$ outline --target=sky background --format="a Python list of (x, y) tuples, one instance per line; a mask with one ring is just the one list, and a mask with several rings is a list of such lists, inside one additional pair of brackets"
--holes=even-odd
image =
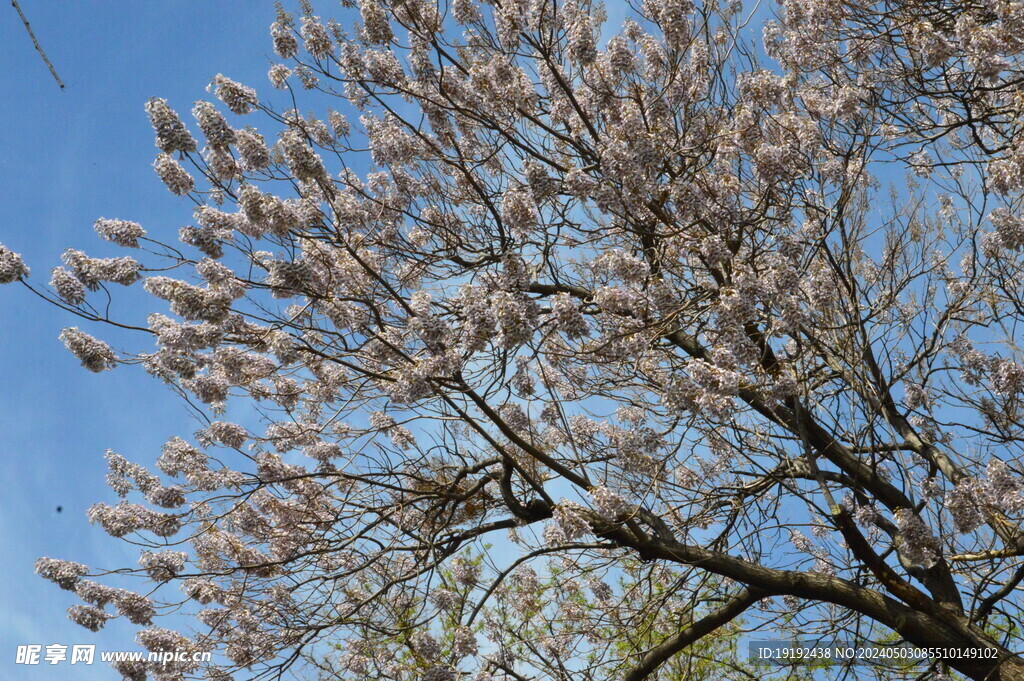
[[(282, 99), (267, 83), (266, 72), (273, 59), (268, 28), (274, 18), (273, 0), (19, 0), (37, 36), (67, 87), (60, 90), (32, 45), (16, 12), (8, 3), (0, 7), (0, 71), (4, 86), (0, 107), (0, 243), (23, 255), (34, 285), (44, 287), (64, 248), (73, 247), (98, 257), (127, 254), (96, 236), (91, 226), (99, 216), (140, 222), (152, 235), (171, 241), (191, 216), (191, 202), (169, 194), (150, 167), (157, 151), (143, 105), (152, 96), (164, 97), (194, 129), (189, 111), (195, 99), (213, 99), (204, 89), (217, 72), (256, 88), (262, 99)], [(88, 524), (85, 509), (99, 501), (116, 504), (117, 498), (105, 483), (104, 451), (111, 448), (131, 460), (150, 465), (169, 436), (191, 434), (200, 426), (172, 393), (139, 369), (126, 367), (96, 375), (84, 370), (57, 338), (62, 328), (75, 325), (117, 345), (140, 347), (104, 327), (97, 328), (40, 301), (19, 284), (0, 287), (0, 488), (0, 627), (0, 679), (19, 681), (101, 681), (120, 677), (104, 664), (15, 665), (17, 645), (95, 644), (98, 651), (139, 650), (133, 639), (136, 627), (114, 621), (96, 635), (68, 621), (64, 610), (81, 600), (33, 574), (33, 564), (40, 555), (73, 560), (98, 568), (135, 565), (138, 550)], [(148, 295), (118, 295), (113, 317), (145, 325), (145, 313), (157, 309)], [(608, 29), (619, 26), (618, 4), (610, 1)], [(313, 3), (326, 15), (338, 11), (336, 0)]]
[[(273, 56), (268, 29), (275, 16), (272, 0), (105, 0), (101, 1), (19, 0), (24, 12), (67, 88), (60, 90), (34, 49), (15, 10), (7, 2), (0, 9), (0, 209), (0, 243), (23, 255), (35, 285), (45, 285), (64, 248), (75, 247), (97, 257), (124, 253), (97, 238), (91, 226), (98, 217), (131, 219), (155, 234), (172, 235), (191, 218), (190, 204), (168, 193), (150, 167), (157, 151), (143, 105), (152, 96), (164, 97), (187, 121), (193, 101), (210, 97), (203, 88), (219, 72), (257, 88), (262, 97), (271, 94), (265, 74)], [(19, 284), (0, 287), (0, 516), (0, 678), (14, 681), (103, 680), (119, 678), (106, 664), (15, 665), (18, 644), (97, 644), (97, 651), (137, 650), (133, 627), (113, 623), (96, 635), (68, 621), (64, 611), (79, 599), (33, 574), (33, 562), (40, 556), (67, 558), (99, 568), (135, 564), (137, 551), (86, 522), (85, 511), (95, 501), (117, 502), (105, 481), (104, 451), (109, 447), (130, 459), (152, 464), (168, 436), (195, 432), (197, 425), (178, 399), (139, 369), (123, 368), (97, 375), (84, 370), (57, 338), (64, 326), (90, 326), (38, 300)], [(117, 307), (130, 318), (144, 320), (143, 308)], [(94, 329), (97, 336), (112, 338), (108, 330)], [(321, 4), (326, 12), (337, 8), (333, 2)]]

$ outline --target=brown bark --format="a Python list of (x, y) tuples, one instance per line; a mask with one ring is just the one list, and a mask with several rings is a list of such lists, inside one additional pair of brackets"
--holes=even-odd
[(647, 652), (636, 666), (624, 677), (622, 681), (640, 681), (656, 671), (658, 667), (695, 642), (731, 621), (759, 600), (768, 594), (762, 590), (745, 588), (728, 601), (725, 605), (679, 631)]
[(914, 599), (918, 607), (913, 607), (880, 592), (840, 578), (816, 573), (774, 569), (701, 547), (657, 538), (639, 538), (621, 526), (597, 528), (599, 535), (636, 549), (644, 559), (657, 559), (697, 566), (710, 572), (733, 579), (764, 595), (789, 595), (839, 605), (866, 616), (896, 631), (907, 641), (922, 648), (937, 648), (949, 651), (946, 660), (950, 667), (977, 681), (1024, 681), (1024, 658), (1001, 646), (953, 609), (934, 602), (918, 591)]

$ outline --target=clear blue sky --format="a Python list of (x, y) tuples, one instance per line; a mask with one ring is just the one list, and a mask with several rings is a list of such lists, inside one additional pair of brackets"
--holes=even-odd
[[(23, 255), (37, 284), (45, 284), (63, 249), (72, 246), (95, 255), (112, 254), (91, 230), (98, 216), (136, 220), (153, 233), (172, 234), (191, 218), (188, 203), (167, 193), (150, 167), (156, 151), (143, 105), (150, 96), (162, 96), (186, 118), (194, 100), (209, 97), (203, 88), (218, 71), (270, 95), (265, 75), (272, 55), (268, 28), (274, 16), (272, 0), (19, 0), (35, 31), (67, 87), (61, 92), (33, 48), (16, 13), (7, 2), (0, 9), (0, 242)], [(110, 447), (131, 459), (152, 462), (166, 437), (196, 431), (196, 425), (169, 391), (139, 371), (121, 369), (96, 376), (79, 367), (57, 338), (62, 327), (79, 324), (73, 317), (35, 301), (20, 285), (0, 287), (0, 551), (0, 678), (16, 681), (103, 681), (117, 676), (106, 664), (15, 666), (16, 645), (95, 643), (98, 650), (135, 650), (132, 627), (113, 626), (95, 635), (69, 622), (63, 611), (78, 599), (33, 575), (33, 561), (44, 554), (100, 566), (133, 565), (137, 552), (87, 523), (84, 512), (95, 501), (116, 501), (104, 482), (103, 450)], [(323, 12), (335, 11), (337, 2), (323, 3)], [(142, 309), (124, 311), (140, 318)]]
[[(0, 179), (0, 242), (24, 256), (36, 284), (45, 284), (64, 247), (75, 247), (97, 256), (121, 254), (96, 238), (91, 226), (97, 217), (131, 219), (167, 239), (191, 218), (190, 203), (168, 193), (150, 168), (156, 149), (143, 105), (150, 96), (162, 96), (187, 119), (194, 100), (209, 97), (204, 86), (218, 72), (257, 88), (261, 96), (275, 99), (265, 75), (272, 58), (268, 28), (274, 17), (273, 0), (19, 0), (38, 37), (67, 87), (60, 91), (34, 49), (13, 7), (0, 4)], [(16, 666), (17, 645), (94, 643), (102, 651), (134, 650), (134, 627), (113, 623), (96, 635), (69, 622), (63, 611), (79, 599), (32, 574), (37, 556), (63, 557), (98, 567), (133, 565), (138, 552), (87, 523), (84, 511), (95, 501), (115, 502), (115, 494), (105, 485), (103, 452), (109, 447), (133, 460), (152, 463), (168, 436), (189, 434), (198, 428), (179, 401), (157, 382), (130, 367), (98, 375), (84, 371), (56, 338), (63, 326), (84, 325), (73, 316), (42, 304), (18, 285), (0, 287), (0, 491), (0, 678), (15, 681), (100, 681), (118, 677), (105, 664)], [(337, 0), (315, 2), (325, 16), (337, 11)], [(120, 312), (141, 322), (146, 309), (128, 306)], [(622, 16), (611, 2), (609, 27), (617, 27)], [(108, 330), (96, 333), (110, 340)]]

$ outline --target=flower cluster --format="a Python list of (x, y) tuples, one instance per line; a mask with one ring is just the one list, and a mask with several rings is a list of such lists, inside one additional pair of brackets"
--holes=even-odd
[(156, 553), (144, 550), (139, 559), (139, 563), (153, 581), (169, 581), (183, 571), (187, 560), (187, 554), (183, 552), (164, 550)]
[(216, 96), (234, 113), (240, 115), (249, 113), (254, 110), (258, 103), (256, 92), (252, 89), (234, 81), (218, 73), (213, 80), (212, 87)]
[(196, 151), (196, 142), (177, 115), (162, 98), (151, 98), (146, 105), (146, 110), (156, 134), (156, 146), (165, 153), (183, 152), (187, 153)]
[(951, 516), (958, 532), (965, 533), (971, 532), (985, 523), (995, 514), (1004, 513), (1015, 515), (1024, 512), (1024, 481), (1008, 467), (1006, 463), (998, 459), (992, 459), (987, 466), (983, 477), (964, 477), (950, 490), (944, 496), (944, 506)]
[(629, 504), (617, 494), (605, 486), (595, 486), (589, 490), (589, 495), (594, 508), (602, 518), (613, 521), (618, 519), (623, 513), (627, 512), (629, 508)]
[(546, 527), (544, 534), (548, 542), (555, 545), (568, 542), (573, 542), (592, 532), (590, 524), (584, 516), (582, 507), (575, 503), (563, 501), (553, 509), (553, 523)]
[(100, 218), (94, 225), (95, 231), (103, 238), (122, 247), (139, 248), (138, 239), (145, 236), (145, 231), (138, 223), (122, 220)]
[(91, 631), (96, 632), (103, 627), (106, 622), (111, 616), (102, 609), (94, 606), (73, 605), (68, 610), (68, 616), (71, 621)]
[(508, 189), (502, 196), (501, 205), (501, 217), (505, 226), (513, 236), (522, 239), (528, 237), (539, 221), (540, 217), (533, 199), (529, 193), (519, 188)]
[(97, 290), (101, 282), (105, 281), (127, 286), (139, 280), (140, 263), (128, 256), (113, 258), (92, 258), (80, 251), (73, 249), (67, 249), (62, 255), (62, 260), (70, 269), (72, 274), (87, 288), (91, 290)]
[(89, 568), (81, 563), (44, 557), (37, 560), (34, 567), (36, 573), (45, 579), (55, 583), (63, 589), (70, 590), (74, 589), (84, 575), (88, 574)]
[(71, 305), (78, 305), (84, 302), (86, 296), (85, 285), (69, 271), (59, 267), (52, 269), (50, 285), (61, 300)]
[(176, 160), (166, 153), (162, 153), (155, 160), (153, 166), (160, 178), (171, 192), (179, 196), (187, 194), (194, 189), (194, 180), (188, 173)]
[(235, 146), (238, 153), (241, 166), (245, 171), (259, 171), (268, 168), (271, 162), (271, 154), (262, 136), (252, 130), (244, 129), (235, 132)]
[(29, 268), (26, 267), (20, 255), (8, 249), (0, 243), (0, 284), (5, 284), (14, 282), (29, 275)]
[(117, 364), (117, 356), (109, 345), (81, 331), (76, 327), (68, 327), (61, 332), (60, 337), (66, 348), (79, 359), (84, 367), (93, 372), (100, 372), (111, 369)]
[(277, 55), (284, 59), (289, 59), (295, 56), (298, 50), (298, 41), (288, 25), (280, 20), (273, 22), (271, 29), (271, 35), (273, 39), (274, 50)]
[(301, 182), (318, 182), (325, 183), (329, 181), (329, 177), (321, 159), (307, 143), (304, 137), (298, 130), (289, 129), (282, 135), (280, 144), (285, 157), (293, 174)]
[(414, 445), (415, 441), (410, 431), (403, 426), (398, 425), (393, 418), (383, 413), (374, 411), (370, 414), (369, 419), (370, 425), (374, 428), (384, 433), (388, 434), (391, 440), (394, 444), (402, 449), (408, 449)]
[(941, 546), (934, 535), (918, 514), (909, 509), (901, 508), (896, 511), (895, 520), (898, 531), (896, 539), (896, 547), (908, 562), (928, 568), (935, 564), (941, 556)]
[(235, 141), (235, 133), (228, 124), (224, 116), (217, 111), (213, 104), (205, 101), (197, 101), (194, 106), (192, 112), (209, 146), (214, 149), (225, 149)]
[(410, 642), (413, 647), (420, 656), (427, 660), (433, 660), (440, 655), (441, 651), (440, 645), (434, 636), (428, 632), (423, 631), (414, 633), (410, 638)]
[(315, 59), (326, 59), (333, 53), (333, 43), (326, 30), (317, 17), (309, 16), (303, 16), (301, 22), (301, 27), (300, 32), (304, 41), (304, 47), (309, 54)]
[(146, 530), (160, 537), (171, 537), (180, 529), (180, 520), (178, 515), (159, 513), (138, 504), (121, 503), (113, 507), (103, 503), (93, 505), (88, 511), (87, 516), (91, 523), (98, 523), (109, 534), (114, 537), (121, 537), (131, 533)]

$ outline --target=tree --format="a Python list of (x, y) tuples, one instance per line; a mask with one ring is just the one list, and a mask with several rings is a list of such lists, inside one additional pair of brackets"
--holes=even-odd
[[(171, 306), (136, 328), (157, 346), (119, 351), (77, 328), (63, 330), (64, 343), (93, 372), (135, 363), (205, 409), (194, 439), (171, 438), (156, 463), (161, 476), (110, 451), (110, 484), (125, 502), (93, 506), (89, 520), (146, 547), (135, 570), (155, 583), (143, 593), (103, 585), (79, 563), (41, 558), (37, 571), (83, 598), (70, 617), (94, 631), (113, 615), (138, 623), (147, 649), (216, 650), (208, 678), (267, 676), (310, 665), (326, 678), (689, 679), (687, 665), (707, 653), (721, 678), (762, 676), (716, 652), (727, 636), (794, 631), (846, 641), (895, 640), (946, 652), (889, 677), (939, 678), (951, 669), (972, 679), (1023, 680), (1020, 583), (1024, 580), (1021, 356), (1024, 147), (1019, 140), (1024, 12), (1016, 2), (781, 1), (759, 42), (746, 30), (764, 19), (755, 5), (656, 0), (630, 7), (619, 30), (589, 1), (362, 1), (353, 35), (304, 4), (299, 22), (281, 8), (270, 31), (279, 57), (268, 76), (292, 108), (276, 109), (252, 89), (218, 74), (210, 89), (234, 117), (203, 101), (193, 108), (204, 149), (163, 99), (146, 104), (157, 135), (156, 171), (173, 193), (193, 200), (195, 225), (181, 229), (179, 247), (126, 220), (98, 220), (98, 235), (145, 257), (96, 258), (69, 249), (40, 295), (92, 321), (133, 326), (92, 305), (93, 291), (136, 283)], [(21, 257), (0, 247), (0, 281), (29, 283)], [(157, 625), (162, 614), (194, 613), (197, 630), (189, 637)], [(201, 674), (192, 661), (151, 668), (159, 680)], [(227, 409), (255, 404), (261, 419), (229, 419)], [(322, 118), (298, 112), (300, 98), (325, 109)], [(265, 136), (236, 117), (262, 116)]]

